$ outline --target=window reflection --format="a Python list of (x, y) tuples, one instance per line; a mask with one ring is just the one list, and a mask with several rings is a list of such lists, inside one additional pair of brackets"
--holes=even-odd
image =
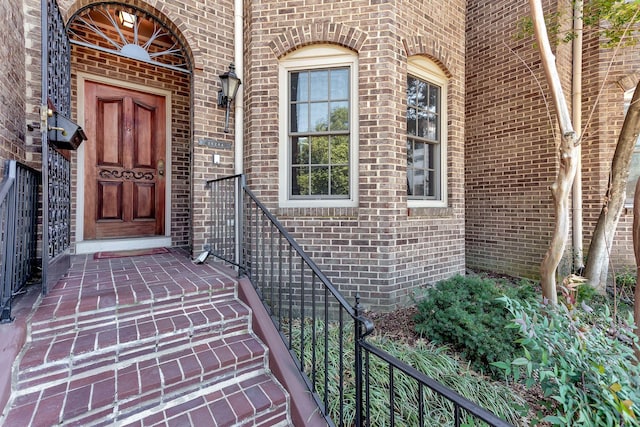
[(328, 69), (290, 72), (290, 112), (291, 170), (291, 196), (348, 198), (349, 194), (350, 131), (349, 68), (330, 68)]
[(440, 87), (428, 82), (412, 76), (408, 76), (407, 83), (407, 193), (410, 198), (423, 199), (440, 199), (440, 185), (438, 181), (439, 173), (441, 167), (440, 162)]

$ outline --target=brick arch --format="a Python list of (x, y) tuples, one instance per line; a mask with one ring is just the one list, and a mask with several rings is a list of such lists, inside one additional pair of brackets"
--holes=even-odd
[(357, 52), (361, 49), (366, 39), (366, 34), (359, 30), (339, 23), (324, 22), (288, 29), (268, 44), (278, 59), (299, 48), (309, 45), (321, 43), (331, 43), (345, 47)]
[(416, 56), (423, 56), (427, 57), (439, 66), (448, 78), (450, 78), (454, 75), (450, 72), (451, 66), (451, 58), (447, 49), (439, 40), (432, 38), (428, 38), (421, 36), (416, 36), (404, 39), (402, 39), (407, 57)]
[(640, 73), (635, 72), (633, 73), (628, 73), (623, 76), (616, 81), (617, 85), (625, 92), (635, 88), (640, 80)]
[[(159, 3), (156, 8), (143, 0), (124, 0), (120, 3), (124, 5), (128, 5), (137, 7), (152, 15), (169, 28), (178, 39), (185, 50), (185, 54), (189, 59), (192, 69), (191, 71), (202, 70), (204, 66), (203, 56), (201, 50), (197, 47), (194, 48), (192, 43), (188, 42), (195, 39), (192, 32), (180, 16), (176, 16), (172, 11), (168, 10), (164, 3)], [(101, 1), (91, 0), (63, 0), (58, 2), (61, 11), (65, 22), (68, 22), (74, 14), (84, 7), (97, 3), (101, 3)]]

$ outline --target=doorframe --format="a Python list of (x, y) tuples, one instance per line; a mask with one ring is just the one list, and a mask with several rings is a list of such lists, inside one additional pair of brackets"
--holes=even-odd
[(107, 251), (145, 249), (159, 247), (171, 247), (171, 181), (172, 177), (171, 168), (172, 161), (171, 154), (171, 118), (171, 91), (146, 86), (82, 72), (77, 72), (77, 103), (78, 121), (81, 126), (85, 128), (85, 106), (84, 99), (86, 82), (109, 85), (134, 90), (145, 93), (165, 97), (165, 103), (166, 150), (165, 157), (166, 170), (165, 201), (165, 231), (164, 236), (160, 236), (124, 239), (110, 239), (84, 240), (84, 179), (85, 147), (90, 140), (81, 145), (77, 151), (76, 186), (76, 217), (75, 254), (94, 253), (100, 251)]

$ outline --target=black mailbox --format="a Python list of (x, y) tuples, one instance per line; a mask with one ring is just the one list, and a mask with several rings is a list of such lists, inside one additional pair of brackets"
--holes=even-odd
[(80, 126), (69, 119), (56, 112), (54, 112), (48, 119), (48, 138), (49, 142), (59, 149), (76, 150), (83, 141), (87, 139), (86, 135)]

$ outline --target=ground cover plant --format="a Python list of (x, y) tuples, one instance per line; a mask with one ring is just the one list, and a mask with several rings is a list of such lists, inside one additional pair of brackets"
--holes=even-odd
[[(415, 368), (514, 425), (525, 425), (522, 415), (525, 401), (504, 384), (492, 381), (471, 372), (465, 364), (451, 356), (446, 347), (438, 347), (424, 341), (419, 340), (411, 344), (390, 339), (378, 334), (368, 338), (369, 342)], [(307, 334), (306, 339), (303, 366), (310, 378), (315, 371), (319, 396), (324, 394), (324, 373), (313, 368), (325, 364), (324, 356), (326, 348), (328, 371), (328, 396), (340, 396), (339, 366), (340, 328), (333, 324), (329, 324), (329, 338), (325, 346), (324, 340), (315, 341), (317, 350), (315, 360), (311, 351), (311, 335)], [(371, 356), (369, 369), (371, 409), (370, 417), (371, 425), (383, 427), (389, 425), (389, 368), (377, 358)], [(394, 390), (397, 404), (394, 409), (396, 426), (418, 426), (418, 389), (416, 384), (397, 372), (394, 376)], [(425, 413), (428, 425), (436, 426), (453, 425), (453, 404), (425, 389)], [(342, 362), (345, 369), (343, 392), (345, 397), (345, 414), (344, 425), (352, 425), (355, 414), (355, 389), (353, 383), (354, 374), (353, 370), (354, 362), (352, 351), (347, 351)], [(346, 326), (342, 333), (342, 337), (348, 340), (342, 344), (344, 348), (353, 348), (351, 326)], [(337, 400), (330, 400), (329, 409), (332, 419), (339, 420), (339, 404)], [(327, 326), (318, 320), (315, 327), (316, 335), (321, 336)], [(294, 342), (300, 342), (300, 325), (291, 329)], [(465, 425), (482, 425), (469, 418), (465, 420)], [(311, 326), (307, 324), (306, 329), (310, 330)]]
[(612, 317), (606, 304), (595, 309), (569, 295), (556, 306), (531, 304), (506, 297), (501, 298), (514, 318), (513, 326), (522, 336), (518, 341), (524, 351), (524, 356), (494, 365), (504, 370), (509, 377), (525, 379), (527, 386), (540, 385), (545, 395), (553, 400), (552, 413), (542, 419), (550, 424), (562, 426), (640, 426), (640, 369), (632, 348), (635, 336), (630, 326), (634, 323), (631, 317), (621, 323)]

